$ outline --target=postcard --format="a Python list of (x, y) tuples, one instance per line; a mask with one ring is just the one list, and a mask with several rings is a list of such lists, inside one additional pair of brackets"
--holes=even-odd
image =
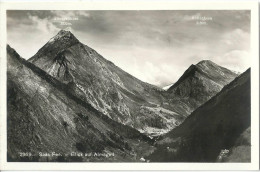
[(255, 170), (259, 168), (259, 63), (258, 2), (183, 2), (161, 1), (82, 1), (79, 2), (1, 2), (1, 101), (0, 105), (1, 115), (0, 170), (6, 170)]

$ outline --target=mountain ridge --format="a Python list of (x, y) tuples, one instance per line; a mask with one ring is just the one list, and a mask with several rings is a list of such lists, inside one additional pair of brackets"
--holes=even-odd
[[(160, 154), (165, 154), (165, 159), (163, 158), (160, 160), (165, 161), (192, 162), (213, 162), (218, 161), (217, 156), (221, 154), (222, 150), (229, 149), (233, 150), (236, 145), (236, 141), (244, 131), (250, 127), (251, 112), (250, 107), (251, 95), (250, 80), (250, 68), (227, 85), (223, 87), (223, 89), (204, 104), (199, 107), (187, 117), (183, 123), (166, 134), (162, 136), (160, 140), (157, 143), (158, 150), (147, 159), (151, 158), (155, 162)], [(250, 154), (250, 149), (246, 143), (247, 148), (245, 153)], [(245, 155), (247, 159), (248, 161), (248, 155)], [(234, 157), (230, 160), (231, 162)]]
[[(118, 121), (124, 124), (139, 128), (140, 131), (145, 131), (145, 128), (154, 123), (155, 119), (162, 118), (160, 114), (148, 108), (159, 106), (166, 99), (161, 95), (162, 89), (158, 87), (142, 81), (124, 71), (113, 63), (107, 60), (93, 49), (79, 42), (69, 44), (60, 45), (60, 41), (53, 39), (51, 46), (57, 47), (56, 52), (52, 52), (53, 48), (49, 49), (50, 45), (46, 44), (31, 58), (28, 61), (34, 64), (48, 73), (55, 78), (66, 84), (70, 85), (78, 97), (89, 101), (95, 108), (104, 113), (114, 120)], [(171, 121), (167, 119), (163, 119), (162, 124), (155, 126), (161, 126), (167, 123), (168, 127), (172, 127)], [(145, 117), (143, 108), (144, 108), (152, 113), (151, 117)], [(161, 115), (172, 115), (165, 111)], [(148, 124), (145, 120), (145, 118), (150, 118)], [(145, 125), (141, 124), (145, 121)], [(69, 34), (73, 33), (67, 32)]]
[(233, 79), (237, 77), (238, 75), (230, 70), (220, 66), (211, 61), (207, 60), (204, 60), (197, 63), (196, 65), (192, 64), (184, 73), (176, 83), (167, 90), (167, 94), (169, 94), (169, 98), (171, 103), (176, 103), (174, 102), (182, 101), (185, 105), (181, 108), (185, 110), (181, 113), (188, 115), (194, 110), (201, 105), (207, 101), (213, 96), (217, 94), (226, 84), (230, 83)]
[[(58, 34), (53, 37), (41, 48), (36, 52), (37, 56), (34, 56), (28, 59), (28, 61), (32, 63), (37, 60), (38, 60), (39, 56), (43, 54), (45, 51), (45, 50), (49, 48), (50, 53), (51, 53), (57, 49), (59, 49), (62, 47), (60, 46), (54, 46), (53, 48), (53, 44), (54, 42), (58, 42), (60, 43), (55, 45), (61, 45), (65, 47), (62, 49), (65, 49), (69, 47), (74, 45), (75, 44), (79, 43), (79, 41), (70, 31), (62, 30), (61, 30), (57, 33)], [(60, 53), (60, 51), (57, 52)]]
[[(50, 47), (49, 43), (53, 44), (55, 42), (58, 44), (62, 44), (63, 41), (68, 42), (68, 45), (67, 45), (59, 51), (58, 52), (60, 53), (67, 48), (68, 48), (75, 45), (76, 44), (82, 44), (79, 46), (83, 46), (86, 47), (86, 53), (90, 54), (95, 53), (99, 55), (102, 59), (103, 60), (111, 64), (115, 67), (128, 74), (128, 76), (133, 78), (138, 81), (155, 88), (155, 89), (162, 90), (160, 87), (151, 84), (143, 81), (130, 74), (126, 72), (118, 66), (116, 65), (112, 62), (106, 59), (92, 48), (80, 42), (74, 35), (71, 31), (64, 30), (62, 29), (43, 46), (35, 55), (28, 59), (29, 62), (33, 63), (38, 60), (39, 56), (43, 54), (41, 53), (46, 49)], [(58, 43), (55, 41), (59, 41)], [(68, 38), (70, 39), (67, 39)]]
[[(85, 153), (86, 151), (107, 152), (113, 151), (118, 153), (115, 158), (112, 157), (109, 161), (113, 161), (118, 158), (124, 161), (138, 161), (141, 155), (138, 153), (138, 149), (135, 145), (141, 144), (152, 150), (151, 145), (153, 141), (138, 131), (130, 127), (119, 123), (112, 120), (103, 114), (99, 112), (89, 104), (72, 95), (74, 94), (67, 91), (67, 87), (63, 84), (32, 64), (21, 58), (17, 52), (7, 44), (8, 60), (8, 94), (7, 98), (8, 104), (8, 157), (9, 161), (46, 161), (45, 157), (39, 157), (37, 151), (42, 152), (49, 152), (53, 151), (62, 153), (64, 158), (56, 157), (48, 159), (51, 161), (104, 161), (104, 157), (98, 158), (74, 157), (67, 156), (64, 154), (78, 151)], [(34, 155), (28, 159), (19, 157), (18, 152), (27, 152), (31, 150)], [(139, 154), (137, 157), (132, 155), (134, 151)]]
[[(203, 69), (211, 67), (211, 69), (214, 68), (220, 68), (225, 70), (229, 72), (230, 73), (235, 73), (230, 70), (229, 70), (226, 68), (220, 66), (210, 60), (201, 60), (201, 61), (196, 64), (197, 65), (192, 64), (184, 73), (177, 81), (174, 85), (167, 90), (168, 92), (169, 90), (169, 92), (180, 84), (180, 82), (181, 82), (191, 75), (193, 75), (197, 72), (201, 74), (205, 74), (204, 75), (209, 71), (203, 71)], [(210, 79), (213, 79), (209, 76), (206, 76)]]

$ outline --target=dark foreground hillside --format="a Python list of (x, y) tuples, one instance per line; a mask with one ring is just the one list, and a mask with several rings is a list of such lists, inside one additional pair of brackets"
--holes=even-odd
[(115, 161), (119, 162), (128, 161), (139, 161), (140, 157), (153, 148), (152, 148), (150, 139), (131, 127), (121, 124), (112, 120), (98, 111), (89, 104), (77, 98), (70, 90), (68, 85), (63, 84), (32, 64), (22, 59), (11, 47), (7, 46), (7, 82), (8, 86), (7, 95), (7, 118), (8, 146), (7, 151), (8, 161)]
[(241, 162), (246, 162), (250, 161), (250, 121), (251, 117), (250, 92), (250, 68), (229, 84), (222, 89), (220, 93), (219, 93), (197, 109), (178, 127), (163, 136), (161, 140), (157, 142), (157, 150), (151, 155), (146, 158), (152, 161), (164, 161), (168, 162), (172, 161), (177, 162), (214, 162), (218, 161)]

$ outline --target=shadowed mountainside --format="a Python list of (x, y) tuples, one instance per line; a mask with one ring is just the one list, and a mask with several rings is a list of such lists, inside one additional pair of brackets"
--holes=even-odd
[[(157, 143), (157, 150), (147, 158), (152, 161), (181, 162), (213, 162), (217, 161), (221, 151), (226, 149), (231, 151), (223, 161), (238, 161), (242, 162), (246, 161), (250, 161), (250, 136), (250, 128), (251, 110), (250, 95), (251, 97), (250, 84), (250, 68), (229, 84), (224, 87), (219, 93), (194, 111), (182, 124), (163, 136)], [(245, 154), (243, 158), (237, 157), (237, 155)]]

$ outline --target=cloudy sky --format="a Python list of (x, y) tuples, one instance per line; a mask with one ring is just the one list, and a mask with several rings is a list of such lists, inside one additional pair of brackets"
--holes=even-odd
[(43, 45), (61, 29), (69, 28), (76, 37), (83, 43), (93, 48), (103, 56), (134, 76), (146, 82), (160, 86), (164, 86), (177, 81), (178, 79), (189, 66), (205, 59), (211, 60), (220, 65), (236, 71), (243, 72), (250, 66), (250, 11), (188, 11), (99, 11), (20, 11), (7, 11), (7, 43), (17, 51), (23, 58), (27, 59), (34, 55)]

